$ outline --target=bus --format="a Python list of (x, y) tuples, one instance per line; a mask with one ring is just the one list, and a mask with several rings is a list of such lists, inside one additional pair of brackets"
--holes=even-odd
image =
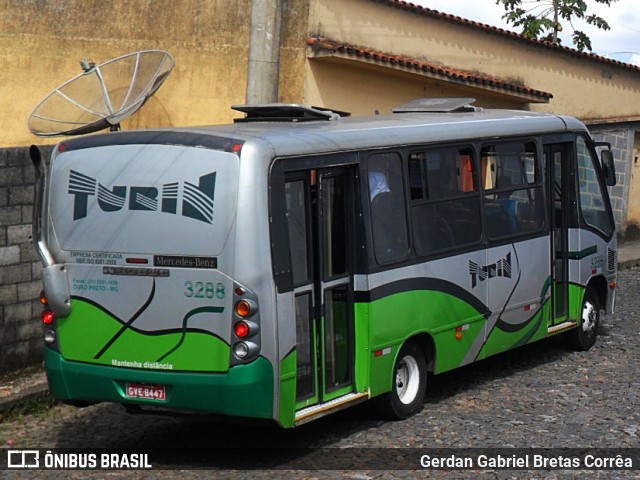
[(401, 106), (388, 115), (361, 116), (295, 104), (235, 106), (242, 116), (231, 125), (123, 131), (65, 139), (55, 147), (49, 163), (43, 161), (36, 146), (30, 148), (37, 175), (34, 239), (43, 264), (43, 314), (44, 356), (50, 391), (59, 400), (80, 406), (106, 401), (122, 404), (130, 411), (193, 412), (273, 422), (287, 429), (370, 399), (387, 418), (405, 419), (422, 409), (429, 377), (559, 334), (580, 350), (588, 350), (596, 341), (601, 312), (613, 312), (616, 280), (616, 234), (607, 188), (616, 182), (610, 147), (593, 141), (584, 125), (574, 118), (541, 113), (478, 108), (467, 100), (418, 100)]

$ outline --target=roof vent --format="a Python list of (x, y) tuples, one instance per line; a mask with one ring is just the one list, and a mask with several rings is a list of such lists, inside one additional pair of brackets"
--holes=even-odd
[(419, 112), (440, 113), (463, 112), (474, 112), (483, 111), (483, 109), (472, 105), (476, 100), (475, 98), (419, 98), (392, 109), (393, 113), (415, 113)]
[(235, 105), (230, 108), (245, 113), (245, 118), (237, 119), (233, 119), (235, 123), (244, 122), (265, 122), (269, 121), (288, 122), (297, 122), (326, 120), (336, 120), (342, 117), (350, 116), (351, 113), (317, 107), (313, 107), (296, 104), (271, 103), (273, 104), (242, 105)]

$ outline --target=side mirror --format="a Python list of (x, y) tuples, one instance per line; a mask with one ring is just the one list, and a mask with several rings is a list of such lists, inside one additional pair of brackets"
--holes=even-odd
[(612, 186), (616, 185), (616, 176), (615, 171), (613, 154), (610, 149), (606, 149), (601, 151), (601, 162), (606, 185), (608, 186)]

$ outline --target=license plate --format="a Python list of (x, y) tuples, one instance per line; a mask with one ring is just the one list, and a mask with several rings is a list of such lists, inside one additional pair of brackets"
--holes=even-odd
[(132, 398), (136, 398), (153, 400), (162, 401), (166, 400), (166, 387), (162, 385), (155, 385), (131, 383), (126, 383), (126, 396)]

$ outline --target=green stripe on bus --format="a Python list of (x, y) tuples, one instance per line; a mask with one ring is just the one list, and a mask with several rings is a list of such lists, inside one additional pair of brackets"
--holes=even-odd
[(580, 251), (568, 252), (568, 258), (572, 260), (580, 260), (594, 254), (598, 251), (597, 245), (595, 245), (584, 249)]

